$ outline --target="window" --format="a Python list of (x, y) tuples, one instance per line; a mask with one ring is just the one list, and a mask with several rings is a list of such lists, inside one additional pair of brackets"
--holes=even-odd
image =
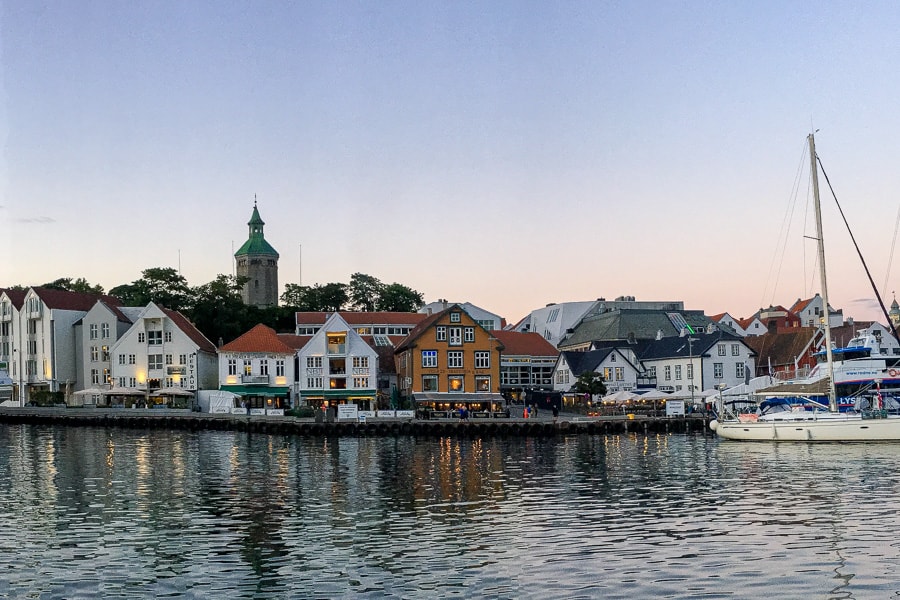
[(98, 338), (98, 328), (97, 324), (91, 324), (89, 328), (89, 339), (93, 340)]
[(267, 376), (269, 375), (269, 363), (267, 359), (262, 359), (260, 362), (260, 375)]
[(731, 352), (732, 356), (740, 356), (740, 345), (736, 343), (735, 343), (731, 345)]
[(135, 377), (130, 377), (129, 380), (129, 387), (135, 387), (137, 386), (137, 382)]
[(447, 356), (448, 368), (463, 368), (463, 351), (448, 351)]
[(123, 387), (125, 387), (125, 381), (126, 383), (125, 377), (118, 377), (117, 382), (118, 382), (118, 386)]
[(447, 337), (447, 326), (437, 326), (435, 335), (436, 337), (436, 341), (446, 341)]
[(620, 381), (624, 380), (624, 367), (616, 367), (615, 371), (616, 375), (616, 381)]
[(450, 315), (450, 322), (453, 323), (458, 323), (461, 321), (461, 317), (460, 313), (456, 312), (452, 312)]
[(173, 363), (173, 355), (171, 354), (166, 354), (165, 357), (165, 364), (168, 365), (172, 365)]
[(546, 323), (550, 323), (554, 322), (557, 320), (560, 310), (559, 308), (553, 308), (548, 315)]
[(237, 363), (236, 359), (230, 358), (232, 359), (228, 359), (228, 375), (237, 375)]
[(101, 354), (101, 360), (105, 362), (109, 362), (110, 360), (109, 346), (101, 346), (100, 350)]
[(322, 368), (323, 364), (323, 356), (307, 356), (307, 368)]
[(464, 392), (464, 376), (452, 375), (448, 377), (448, 392)]
[(687, 367), (687, 379), (689, 380), (693, 380), (694, 376), (693, 371), (693, 364), (688, 364)]
[(726, 356), (726, 348), (725, 344), (718, 344), (717, 347), (718, 352), (718, 356)]
[(475, 342), (475, 331), (474, 327), (464, 327), (464, 342)]
[(138, 332), (138, 343), (145, 343), (146, 339), (145, 334), (144, 332)]
[(184, 354), (180, 354), (179, 357), (179, 364), (182, 365), (186, 365), (187, 363), (187, 356)]
[(163, 332), (160, 330), (156, 330), (147, 332), (148, 338), (148, 345), (161, 345), (163, 337), (162, 336)]
[(745, 376), (745, 367), (744, 363), (736, 363), (735, 367), (735, 374), (738, 379), (743, 379)]
[(437, 350), (422, 350), (422, 368), (433, 368), (437, 367)]
[(97, 346), (91, 346), (90, 349), (90, 358), (91, 362), (97, 362), (99, 359), (99, 350)]
[(103, 323), (101, 326), (101, 337), (104, 339), (108, 339), (110, 336), (110, 327), (108, 323)]
[(612, 367), (604, 367), (603, 372), (603, 381), (608, 382), (612, 381), (612, 377), (613, 373)]
[(675, 380), (679, 382), (682, 378), (682, 365), (674, 365)]
[(723, 363), (713, 363), (714, 371), (714, 378), (719, 379), (723, 378), (723, 374), (724, 372), (723, 367)]
[(97, 369), (91, 369), (91, 380), (92, 384), (99, 384), (100, 382), (100, 377), (99, 370)]
[(560, 384), (565, 384), (569, 382), (569, 370), (564, 370), (560, 369), (556, 373), (555, 383)]
[(462, 345), (462, 327), (449, 327), (449, 338), (448, 345), (455, 346)]
[(243, 374), (248, 376), (252, 375), (252, 361), (249, 359), (244, 359), (243, 362)]
[(165, 342), (168, 343), (172, 342), (172, 332), (170, 331), (166, 331), (165, 334)]
[(665, 366), (664, 367), (664, 380), (669, 381), (671, 380), (671, 366), (667, 365)]
[(474, 354), (475, 368), (479, 369), (483, 369), (490, 368), (490, 351), (476, 351)]
[(476, 391), (481, 392), (491, 392), (491, 384), (490, 386), (491, 378), (488, 376), (476, 376), (475, 381)]
[(323, 377), (307, 377), (307, 388), (319, 389), (323, 388)]
[(126, 355), (124, 354), (119, 354), (118, 357), (118, 364), (121, 365), (125, 365), (126, 363)]
[(148, 370), (157, 370), (163, 368), (163, 354), (152, 354), (148, 356)]
[(354, 356), (352, 362), (354, 369), (368, 369), (369, 363), (369, 356)]
[(438, 379), (437, 375), (424, 375), (422, 378), (422, 388), (424, 392), (438, 392)]
[(616, 357), (615, 353), (612, 353), (610, 356), (610, 362), (616, 362)]
[(656, 366), (652, 366), (647, 369), (647, 376), (653, 378), (657, 377), (656, 376)]
[(276, 362), (276, 377), (285, 377), (285, 363), (284, 359), (277, 359)]
[(353, 377), (353, 382), (354, 388), (361, 389), (365, 389), (369, 387), (369, 377)]
[(136, 355), (134, 354), (129, 354), (128, 357), (128, 365), (132, 365), (136, 364)]

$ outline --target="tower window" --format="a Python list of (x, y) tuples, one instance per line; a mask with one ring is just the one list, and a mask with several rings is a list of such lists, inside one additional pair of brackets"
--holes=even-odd
[(258, 288), (259, 286), (259, 280), (254, 280), (255, 287)]

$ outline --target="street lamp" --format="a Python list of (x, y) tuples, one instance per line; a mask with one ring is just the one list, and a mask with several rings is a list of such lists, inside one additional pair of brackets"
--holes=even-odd
[(688, 337), (689, 351), (690, 370), (691, 370), (690, 378), (691, 398), (691, 410), (693, 410), (695, 397), (694, 396), (695, 392), (694, 379), (694, 368), (692, 346), (693, 342), (699, 341), (699, 338)]

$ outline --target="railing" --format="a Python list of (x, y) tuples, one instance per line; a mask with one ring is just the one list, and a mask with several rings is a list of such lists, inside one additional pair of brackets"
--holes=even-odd
[(330, 355), (341, 355), (346, 354), (346, 344), (329, 344), (327, 347), (327, 353)]

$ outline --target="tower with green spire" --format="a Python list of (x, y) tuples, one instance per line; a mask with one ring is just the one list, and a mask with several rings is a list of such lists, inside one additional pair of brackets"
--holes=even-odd
[(276, 306), (278, 301), (278, 264), (279, 254), (264, 238), (264, 223), (260, 216), (255, 199), (253, 210), (249, 223), (249, 238), (234, 255), (236, 262), (236, 276), (248, 278), (242, 290), (242, 299), (245, 304), (260, 307)]

